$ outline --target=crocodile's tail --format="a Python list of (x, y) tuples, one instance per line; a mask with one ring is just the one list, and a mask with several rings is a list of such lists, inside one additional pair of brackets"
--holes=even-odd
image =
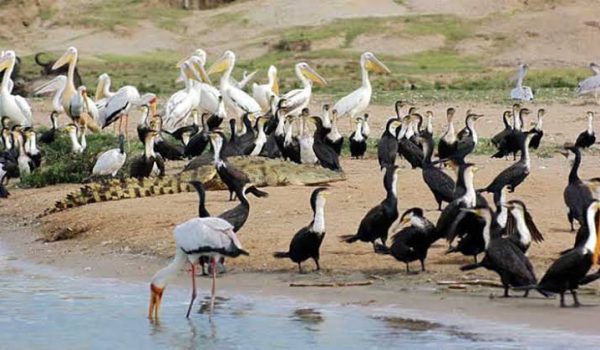
[(166, 176), (162, 178), (148, 178), (140, 179), (132, 178), (112, 179), (88, 184), (82, 187), (78, 190), (68, 194), (65, 199), (56, 202), (54, 207), (46, 210), (41, 216), (45, 216), (72, 208), (94, 203), (146, 197), (150, 197), (168, 194), (173, 194), (185, 192), (191, 192), (195, 190), (187, 181), (176, 175), (177, 176)]

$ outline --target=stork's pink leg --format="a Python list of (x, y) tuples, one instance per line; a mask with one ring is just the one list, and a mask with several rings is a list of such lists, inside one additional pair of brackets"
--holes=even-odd
[(212, 281), (211, 300), (210, 311), (211, 315), (212, 315), (214, 307), (216, 291), (216, 261), (217, 257), (213, 257), (211, 261), (212, 275)]
[(194, 301), (197, 295), (196, 285), (195, 280), (195, 264), (192, 263), (191, 266), (192, 288), (193, 287), (191, 298), (191, 299), (186, 316), (186, 318), (189, 318), (193, 304)]

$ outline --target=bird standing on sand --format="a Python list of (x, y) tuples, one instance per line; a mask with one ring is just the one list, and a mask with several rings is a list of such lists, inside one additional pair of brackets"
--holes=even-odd
[(236, 235), (233, 231), (233, 226), (219, 218), (208, 217), (206, 218), (194, 218), (176, 227), (174, 231), (176, 250), (174, 259), (168, 266), (160, 270), (153, 276), (150, 286), (151, 293), (148, 317), (157, 320), (164, 290), (171, 278), (181, 270), (187, 261), (191, 264), (192, 294), (186, 317), (188, 319), (197, 293), (195, 279), (195, 264), (202, 256), (210, 257), (213, 270), (211, 297), (211, 314), (214, 307), (216, 284), (216, 270), (214, 265), (220, 257), (237, 257), (241, 255), (249, 255), (243, 248)]
[(587, 148), (591, 146), (595, 143), (596, 139), (595, 133), (593, 127), (593, 122), (594, 114), (592, 111), (588, 111), (587, 114), (588, 124), (588, 128), (584, 131), (579, 134), (575, 143), (575, 146), (582, 148)]
[(425, 271), (425, 261), (429, 247), (441, 237), (435, 227), (425, 216), (421, 208), (411, 208), (404, 212), (400, 219), (400, 225), (405, 225), (410, 223), (410, 226), (403, 228), (392, 237), (392, 243), (389, 249), (380, 247), (376, 253), (383, 254), (391, 254), (396, 260), (406, 263), (406, 274), (410, 273), (409, 263), (413, 261), (419, 260), (421, 264), (421, 271)]
[[(358, 159), (363, 158), (367, 148), (367, 142), (368, 136), (363, 135), (363, 130), (364, 120), (361, 116), (356, 119), (356, 127), (355, 131), (353, 131), (349, 137), (350, 152), (352, 157)], [(365, 114), (365, 118), (369, 115)]]
[(494, 215), (490, 208), (477, 208), (473, 209), (461, 209), (474, 214), (484, 219), (485, 223), (483, 231), (483, 237), (485, 244), (485, 255), (481, 262), (473, 264), (462, 266), (460, 271), (467, 271), (482, 267), (494, 271), (500, 276), (502, 284), (504, 288), (504, 297), (509, 297), (509, 287), (523, 287), (535, 285), (537, 281), (531, 262), (518, 247), (514, 244), (512, 240), (502, 237), (502, 229), (498, 224)]
[(387, 121), (385, 130), (380, 138), (378, 142), (377, 148), (378, 152), (378, 158), (379, 164), (381, 169), (394, 166), (398, 150), (398, 141), (396, 137), (396, 129), (400, 126), (401, 122), (398, 118), (391, 118)]
[(534, 97), (532, 90), (529, 86), (524, 86), (523, 81), (527, 73), (528, 65), (524, 63), (520, 63), (518, 67), (516, 78), (516, 86), (511, 91), (511, 99), (515, 100), (524, 101), (533, 101)]
[(576, 95), (581, 96), (587, 94), (593, 94), (595, 99), (596, 103), (599, 103), (598, 96), (599, 91), (600, 93), (600, 66), (594, 63), (590, 63), (590, 68), (594, 74), (594, 75), (583, 80), (579, 82), (576, 91)]
[(352, 235), (344, 235), (339, 238), (346, 243), (352, 243), (358, 241), (368, 242), (372, 243), (374, 250), (378, 251), (375, 242), (378, 238), (384, 247), (387, 247), (386, 240), (387, 242), (388, 232), (391, 226), (398, 219), (398, 211), (397, 207), (398, 203), (397, 192), (398, 166), (387, 166), (385, 170), (383, 181), (386, 192), (386, 197), (381, 203), (369, 210), (360, 223), (356, 234)]
[(103, 153), (99, 156), (97, 161), (94, 166), (92, 173), (94, 175), (101, 176), (105, 176), (109, 175), (115, 177), (118, 172), (123, 166), (125, 163), (127, 155), (126, 155), (124, 147), (125, 145), (125, 138), (123, 134), (120, 134), (118, 139), (119, 143), (119, 148), (112, 149), (107, 151)]
[(321, 187), (314, 190), (311, 195), (310, 202), (313, 213), (313, 219), (310, 224), (297, 232), (291, 240), (288, 252), (278, 252), (274, 253), (274, 258), (289, 258), (294, 262), (298, 264), (299, 273), (303, 272), (301, 263), (312, 257), (316, 265), (316, 271), (320, 270), (320, 266), (319, 262), (320, 256), (320, 247), (325, 236), (325, 220), (324, 209), (328, 193), (326, 188)]
[[(565, 150), (572, 152), (575, 156), (574, 161), (571, 168), (568, 179), (568, 183), (564, 190), (563, 195), (564, 201), (567, 208), (567, 215), (571, 231), (574, 231), (574, 220), (578, 221), (580, 225), (583, 225), (585, 220), (585, 210), (593, 199), (592, 194), (590, 190), (579, 177), (578, 172), (581, 162), (581, 153), (580, 148), (572, 144), (565, 144)], [(568, 157), (568, 153), (564, 156)]]

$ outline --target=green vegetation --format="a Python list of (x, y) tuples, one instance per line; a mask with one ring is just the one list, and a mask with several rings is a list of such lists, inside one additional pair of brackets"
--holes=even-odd
[[(84, 180), (90, 177), (94, 165), (99, 154), (108, 150), (118, 147), (117, 137), (112, 134), (100, 133), (102, 134), (91, 134), (87, 136), (87, 150), (82, 154), (73, 154), (71, 151), (71, 144), (69, 138), (65, 135), (58, 136), (55, 142), (49, 145), (40, 145), (43, 156), (42, 166), (34, 171), (29, 175), (23, 177), (21, 183), (30, 187), (41, 187), (63, 183), (80, 183)], [(132, 160), (143, 152), (141, 143), (136, 141), (130, 141), (130, 149), (126, 163), (120, 173), (127, 171)]]
[(466, 38), (472, 35), (475, 23), (452, 15), (422, 15), (418, 16), (413, 16), (403, 17), (404, 28), (403, 28), (402, 32), (410, 36), (425, 35), (443, 35), (450, 43), (454, 43), (458, 41)]

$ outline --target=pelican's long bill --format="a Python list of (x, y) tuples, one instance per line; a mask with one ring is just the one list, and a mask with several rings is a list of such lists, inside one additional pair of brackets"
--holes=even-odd
[(367, 60), (367, 61), (365, 65), (366, 68), (375, 72), (387, 74), (391, 73), (391, 72), (387, 66), (383, 64), (380, 60), (373, 55)]
[(54, 70), (72, 62), (75, 58), (76, 54), (76, 49), (72, 47), (70, 47), (54, 64), (52, 67), (53, 71)]
[(1, 56), (0, 57), (0, 72), (1, 72), (8, 68), (11, 64), (9, 57), (10, 57), (9, 55), (5, 54)]
[(185, 75), (188, 79), (195, 80), (199, 82), (202, 82), (202, 78), (200, 77), (198, 73), (193, 67), (190, 61), (185, 61), (182, 65), (182, 69)]
[(306, 66), (302, 68), (302, 73), (308, 78), (315, 83), (322, 86), (327, 85), (327, 81), (320, 75), (311, 67), (307, 64)]
[(204, 67), (204, 62), (198, 57), (192, 56), (189, 60), (196, 71), (197, 72), (204, 83), (212, 84), (212, 83)]
[(228, 58), (224, 53), (217, 61), (213, 63), (213, 64), (209, 69), (207, 73), (209, 75), (222, 72), (229, 68), (230, 63)]

